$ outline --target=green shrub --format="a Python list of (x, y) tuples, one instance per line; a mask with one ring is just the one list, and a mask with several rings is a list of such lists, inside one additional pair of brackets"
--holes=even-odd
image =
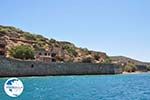
[(0, 26), (0, 32), (3, 33), (16, 32), (20, 32), (21, 30), (17, 28), (13, 27), (4, 26)]
[(23, 37), (28, 40), (36, 40), (36, 39), (35, 35), (29, 33), (25, 33), (24, 35), (23, 33)]
[(81, 49), (85, 54), (86, 55), (91, 54), (93, 52), (91, 51), (90, 51), (86, 48), (81, 48)]
[(0, 32), (4, 33), (8, 33), (8, 29), (4, 28), (0, 28)]
[(11, 56), (15, 58), (22, 59), (34, 59), (34, 52), (32, 48), (28, 46), (24, 45), (20, 45), (22, 46), (17, 46), (13, 48), (12, 47), (9, 51), (10, 55)]
[(147, 70), (150, 71), (150, 66), (147, 66)]
[(124, 71), (129, 72), (135, 72), (136, 70), (136, 66), (132, 64), (129, 64), (124, 67)]
[(111, 62), (111, 58), (107, 57), (104, 61), (103, 63), (106, 64), (110, 64)]
[(41, 35), (36, 35), (36, 40), (39, 41), (44, 41), (44, 43), (46, 39)]
[(56, 43), (56, 41), (57, 40), (53, 39), (48, 40), (51, 42), (49, 43)]
[(74, 56), (77, 56), (78, 53), (74, 50), (76, 49), (67, 45), (66, 45), (62, 48), (66, 50), (67, 50), (68, 53)]
[(45, 42), (41, 41), (37, 41), (37, 42), (36, 46), (37, 44), (39, 47), (43, 47), (47, 44)]

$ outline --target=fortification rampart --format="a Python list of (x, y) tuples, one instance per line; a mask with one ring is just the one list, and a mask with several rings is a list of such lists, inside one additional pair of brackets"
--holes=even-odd
[(33, 61), (24, 61), (12, 59), (9, 59), (1, 56), (0, 59), (0, 77), (4, 77), (19, 76), (38, 76), (55, 75), (92, 75), (109, 74), (121, 74), (122, 72), (122, 68), (116, 65), (110, 64), (100, 64), (82, 63), (45, 63)]

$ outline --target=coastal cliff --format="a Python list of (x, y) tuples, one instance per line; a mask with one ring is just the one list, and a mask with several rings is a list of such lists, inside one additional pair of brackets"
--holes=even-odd
[(3, 56), (0, 56), (0, 77), (11, 77), (33, 76), (39, 76), (56, 75), (93, 75), (110, 74), (121, 74), (123, 72), (121, 67), (113, 64), (104, 64), (80, 63), (45, 63), (33, 61), (26, 61), (11, 59), (7, 58)]

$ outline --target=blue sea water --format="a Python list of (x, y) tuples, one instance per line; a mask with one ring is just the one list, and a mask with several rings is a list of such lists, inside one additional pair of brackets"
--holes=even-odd
[(39, 77), (24, 77), (20, 78), (24, 85), (24, 90), (23, 92), (19, 97), (15, 98), (10, 97), (6, 95), (4, 91), (3, 86), (5, 82), (8, 78), (1, 78), (0, 81), (0, 100), (150, 100), (150, 74), (135, 74), (133, 75), (105, 75), (85, 76), (59, 76)]

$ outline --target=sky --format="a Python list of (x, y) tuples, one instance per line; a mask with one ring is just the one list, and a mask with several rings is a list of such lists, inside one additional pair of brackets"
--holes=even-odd
[(73, 42), (76, 46), (86, 48), (93, 50), (105, 52), (111, 56), (125, 56), (129, 57), (146, 62), (150, 62), (150, 14), (150, 0), (1, 0), (0, 15), (0, 24), (8, 26), (14, 26), (23, 30), (28, 31), (35, 34), (40, 34), (49, 38), (53, 38), (57, 40)]

